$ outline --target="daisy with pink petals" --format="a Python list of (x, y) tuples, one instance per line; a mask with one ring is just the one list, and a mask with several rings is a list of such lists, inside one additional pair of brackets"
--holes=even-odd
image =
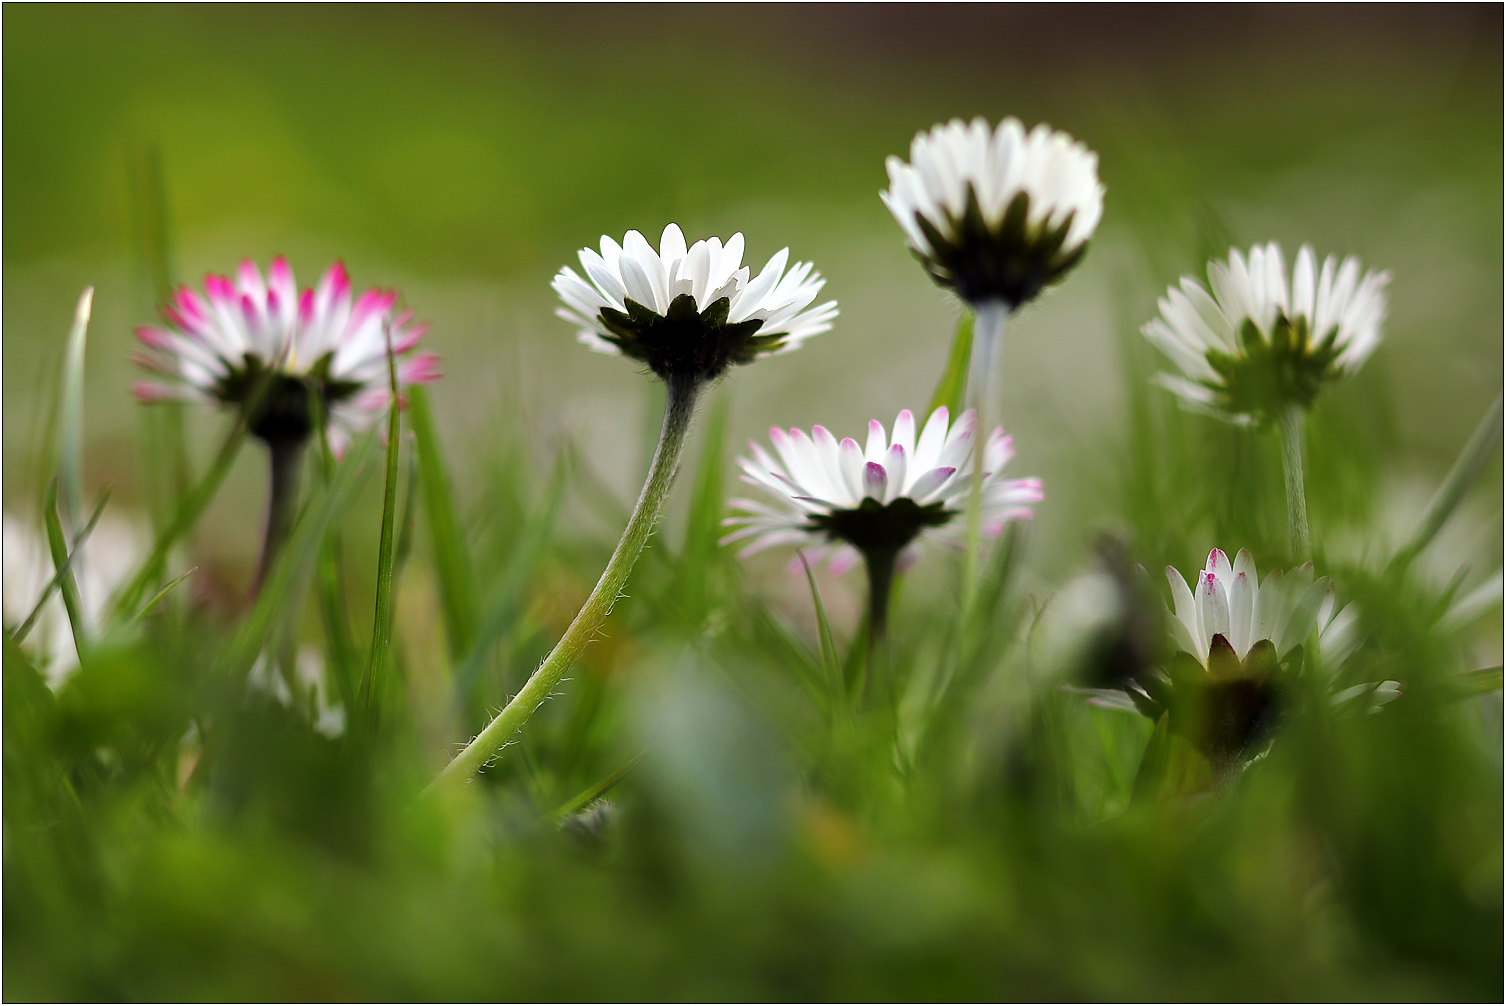
[(397, 292), (372, 289), (355, 298), (342, 262), (333, 263), (315, 288), (299, 290), (286, 259), (275, 258), (265, 278), (253, 261), (243, 261), (234, 280), (213, 274), (206, 276), (203, 293), (181, 286), (162, 310), (166, 325), (138, 327), (137, 335), (146, 348), (135, 360), (160, 378), (138, 383), (135, 394), (143, 401), (179, 400), (226, 405), (244, 412), (248, 431), (267, 445), (271, 464), (268, 518), (256, 581), (259, 589), (295, 518), (303, 458), (311, 434), (322, 425), (330, 449), (340, 455), (355, 434), (368, 429), (392, 404), (389, 351), (396, 357), (399, 387), (437, 380), (437, 355), (412, 353), (426, 330), (408, 311), (396, 312)]
[[(881, 634), (887, 610), (889, 582), (897, 562), (914, 560), (917, 540), (925, 535), (961, 547), (965, 536), (958, 520), (971, 490), (977, 414), (968, 409), (954, 425), (945, 406), (934, 411), (918, 435), (911, 411), (900, 411), (889, 435), (879, 421), (870, 422), (865, 446), (850, 438), (839, 441), (823, 427), (815, 425), (810, 435), (799, 429), (769, 431), (777, 457), (751, 442), (752, 457), (739, 459), (744, 481), (765, 491), (773, 502), (734, 498), (730, 505), (743, 512), (724, 520), (725, 525), (738, 528), (722, 542), (748, 540), (743, 557), (779, 545), (797, 545), (818, 559), (829, 554), (829, 566), (843, 573), (862, 557), (870, 575), (870, 618), (876, 634)], [(1009, 521), (1033, 516), (1032, 505), (1044, 498), (1039, 478), (1003, 479), (1003, 469), (1014, 453), (1011, 439), (998, 427), (984, 445), (981, 498), (984, 532), (995, 538)]]
[(331, 265), (315, 288), (299, 290), (286, 259), (275, 258), (265, 278), (253, 261), (243, 261), (234, 279), (211, 274), (205, 278), (203, 292), (181, 286), (162, 309), (165, 325), (138, 327), (137, 336), (147, 348), (135, 359), (159, 378), (138, 383), (136, 396), (144, 401), (174, 400), (219, 403), (243, 409), (260, 390), (260, 407), (249, 419), (249, 430), (264, 441), (305, 439), (317, 424), (316, 406), (326, 409), (331, 447), (342, 452), (352, 435), (369, 428), (386, 409), (390, 400), (387, 360), (389, 331), (401, 386), (437, 380), (437, 355), (413, 352), (427, 329), (407, 311), (398, 311), (395, 291), (370, 289), (356, 298), (342, 262)]

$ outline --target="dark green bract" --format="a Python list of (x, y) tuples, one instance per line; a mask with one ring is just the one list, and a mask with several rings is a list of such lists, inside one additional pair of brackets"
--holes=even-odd
[(1279, 313), (1267, 338), (1251, 318), (1244, 321), (1239, 332), (1240, 350), (1236, 355), (1210, 349), (1205, 356), (1222, 381), (1203, 383), (1214, 392), (1217, 406), (1231, 413), (1251, 416), (1263, 424), (1272, 421), (1285, 407), (1295, 404), (1308, 409), (1326, 382), (1339, 375), (1337, 338), (1339, 326), (1334, 326), (1315, 344), (1307, 317), (1290, 318)]
[(955, 516), (955, 511), (949, 511), (939, 502), (923, 506), (904, 496), (886, 504), (868, 496), (856, 509), (837, 510), (810, 517), (810, 529), (824, 532), (833, 540), (844, 541), (864, 553), (896, 552), (912, 542), (923, 530), (944, 525)]
[(1021, 191), (1009, 204), (999, 224), (991, 226), (984, 217), (974, 188), (970, 184), (964, 216), (951, 219), (950, 238), (920, 213), (915, 214), (916, 223), (932, 249), (929, 254), (916, 253), (934, 280), (973, 305), (998, 299), (1013, 309), (1035, 297), (1047, 286), (1059, 281), (1076, 265), (1086, 251), (1086, 241), (1070, 249), (1063, 248), (1076, 213), (1068, 214), (1057, 227), (1029, 227), (1029, 195)]
[(326, 353), (304, 374), (293, 374), (269, 366), (258, 355), (246, 353), (241, 368), (234, 369), (215, 385), (215, 395), (220, 401), (249, 410), (247, 428), (251, 434), (266, 442), (305, 440), (312, 432), (316, 424), (315, 403), (320, 400), (325, 408), (351, 397), (362, 387), (358, 382), (336, 380), (328, 376), (334, 354)]
[(728, 366), (745, 364), (782, 346), (788, 333), (756, 335), (764, 323), (760, 318), (734, 324), (727, 321), (731, 301), (723, 296), (698, 313), (693, 296), (684, 294), (676, 296), (663, 316), (629, 298), (625, 300), (626, 312), (603, 307), (599, 317), (611, 334), (603, 336), (627, 356), (643, 362), (661, 379), (690, 378), (705, 382), (720, 376)]

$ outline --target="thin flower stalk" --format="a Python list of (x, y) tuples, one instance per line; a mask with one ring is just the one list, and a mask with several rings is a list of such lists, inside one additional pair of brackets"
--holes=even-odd
[(591, 641), (597, 637), (653, 530), (669, 494), (691, 424), (700, 383), (693, 380), (668, 381), (668, 394), (662, 429), (647, 478), (622, 537), (594, 590), (553, 650), (508, 704), (445, 768), (425, 792), (467, 779), (489, 761), (526, 722), (551, 693)]

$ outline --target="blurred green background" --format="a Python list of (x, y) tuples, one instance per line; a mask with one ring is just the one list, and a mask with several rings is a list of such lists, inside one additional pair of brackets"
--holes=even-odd
[[(286, 253), (304, 283), (342, 256), (358, 285), (396, 285), (430, 329), (448, 375), (434, 399), (463, 483), (480, 470), (464, 459), (495, 441), (503, 412), (526, 415), (540, 437), (575, 436), (624, 498), (637, 486), (656, 390), (619, 361), (584, 353), (552, 313), (551, 274), (602, 235), (680, 223), (691, 237), (744, 231), (755, 266), (781, 246), (817, 264), (843, 311), (837, 328), (798, 354), (731, 376), (733, 444), (775, 423), (847, 430), (925, 403), (939, 373), (958, 306), (924, 279), (879, 200), (886, 154), (904, 154), (915, 131), (952, 116), (1015, 116), (1064, 128), (1100, 152), (1106, 218), (1085, 267), (1016, 323), (1005, 350), (1005, 423), (1018, 438), (1017, 473), (1044, 475), (1052, 499), (1036, 523), (1048, 569), (1065, 569), (1082, 549), (1085, 528), (1113, 513), (1109, 483), (1128, 443), (1126, 382), (1162, 365), (1136, 334), (1164, 287), (1229, 245), (1274, 239), (1361, 258), (1394, 274), (1386, 343), (1356, 385), (1329, 397), (1327, 411), (1381, 434), (1364, 477), (1434, 482), (1500, 385), (1502, 365), (1502, 125), (1500, 11), (1492, 6), (1405, 8), (551, 7), (9, 7), (5, 13), (4, 464), (8, 489), (35, 490), (25, 454), (38, 429), (40, 375), (55, 364), (74, 300), (85, 284), (97, 286), (88, 371), (89, 481), (113, 479), (123, 502), (138, 492), (129, 327), (155, 317), (149, 275), (139, 255), (139, 165), (159, 155), (176, 281)], [(247, 458), (210, 518), (239, 565), (251, 562), (255, 538), (235, 533), (259, 502), (260, 459)]]
[[(785, 674), (813, 644), (810, 593), (777, 554), (743, 567), (701, 555), (702, 591), (689, 601), (675, 562), (707, 539), (683, 536), (700, 446), (604, 643), (460, 810), (409, 814), (411, 790), (543, 652), (598, 572), (641, 478), (658, 420), (659, 390), (629, 365), (584, 351), (554, 314), (549, 279), (584, 244), (677, 221), (692, 239), (743, 230), (755, 269), (781, 246), (820, 268), (843, 315), (799, 352), (732, 373), (711, 396), (733, 448), (775, 423), (847, 431), (930, 400), (960, 307), (926, 280), (876, 195), (916, 131), (957, 115), (1051, 122), (1099, 152), (1106, 217), (1082, 267), (1018, 318), (1004, 344), (1003, 421), (1016, 436), (1015, 474), (1045, 477), (1018, 605), (1028, 609), (1088, 564), (1095, 531), (1121, 532), (1141, 561), (1194, 570), (1211, 545), (1281, 554), (1283, 517), (1275, 442), (1183, 414), (1146, 379), (1164, 365), (1137, 332), (1167, 285), (1238, 243), (1307, 243), (1393, 272), (1387, 340), (1355, 380), (1330, 391), (1312, 414), (1309, 483), (1319, 557), (1375, 571), (1402, 539), (1503, 381), (1502, 16), (1500, 7), (616, 6), (4, 6), (3, 485), (6, 511), (34, 512), (63, 340), (79, 290), (96, 286), (87, 369), (87, 491), (113, 480), (113, 510), (143, 512), (152, 468), (145, 410), (130, 399), (132, 326), (153, 318), (151, 164), (160, 165), (169, 272), (179, 283), (285, 253), (305, 285), (339, 256), (359, 286), (394, 285), (424, 320), (447, 377), (431, 391), (486, 605), (517, 568), (531, 600), (453, 711), (422, 514), (397, 629), (417, 724), (375, 770), (257, 707), (227, 725), (222, 778), (189, 788), (180, 681), (211, 665), (224, 621), (164, 618), (147, 645), (102, 655), (58, 701), (64, 724), (126, 752), (124, 768), (7, 719), (7, 869), (7, 995), (103, 998), (494, 998), (502, 993), (594, 998), (1490, 998), (1500, 993), (1500, 695), (1454, 704), (1444, 675), (1501, 663), (1498, 606), (1443, 643), (1427, 613), (1462, 566), (1468, 591), (1501, 563), (1500, 459), (1422, 560), (1430, 591), (1346, 573), (1386, 636), (1362, 669), (1405, 678), (1419, 699), (1359, 725), (1295, 725), (1237, 794), (1145, 816), (1123, 811), (1148, 724), (1048, 694), (1029, 715), (1062, 712), (1072, 765), (1013, 764), (1016, 727), (981, 689), (947, 725), (973, 728), (902, 785), (887, 747), (822, 733)], [(186, 550), (201, 567), (175, 615), (240, 612), (261, 529), (265, 460), (248, 448)], [(605, 860), (583, 856), (539, 816), (624, 763), (652, 719), (665, 731), (659, 754), (619, 790), (629, 823)], [(954, 567), (941, 559), (916, 569), (895, 618), (903, 659), (939, 666)], [(354, 634), (367, 633), (380, 484), (369, 477), (344, 528)], [(567, 516), (526, 562), (549, 471), (566, 443), (590, 462), (565, 480)], [(859, 576), (820, 582), (844, 647), (864, 592)], [(191, 412), (191, 446), (202, 459), (226, 422)], [(128, 743), (138, 727), (158, 745), (136, 765)], [(797, 628), (784, 638), (750, 596)]]

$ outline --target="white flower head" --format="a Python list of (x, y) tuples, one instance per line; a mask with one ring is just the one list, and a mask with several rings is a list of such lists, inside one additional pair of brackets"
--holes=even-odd
[(333, 694), (321, 649), (313, 645), (303, 645), (298, 648), (293, 666), (293, 679), (301, 694), (294, 696), (285, 677), (274, 667), (275, 661), (266, 653), (259, 655), (249, 671), (246, 683), (250, 689), (264, 693), (282, 706), (309, 713), (315, 732), (334, 740), (345, 734), (346, 716), (344, 707)]
[(1185, 376), (1162, 374), (1160, 381), (1192, 407), (1239, 422), (1268, 421), (1289, 404), (1308, 408), (1326, 382), (1355, 372), (1378, 346), (1387, 305), (1388, 272), (1361, 272), (1360, 260), (1351, 256), (1340, 262), (1330, 255), (1319, 268), (1310, 245), (1300, 248), (1289, 280), (1280, 246), (1273, 242), (1252, 248), (1247, 256), (1232, 249), (1227, 262), (1215, 261), (1208, 265), (1209, 290), (1188, 276), (1158, 301), (1160, 316), (1143, 326), (1143, 334), (1177, 364)]
[(938, 284), (951, 289), (971, 304), (1000, 300), (1012, 309), (1034, 298), (1044, 287), (1060, 280), (1079, 261), (1102, 216), (1104, 190), (1097, 176), (1097, 155), (1066, 134), (1041, 123), (1027, 133), (1018, 118), (1006, 118), (993, 130), (981, 116), (966, 124), (958, 118), (914, 137), (909, 164), (892, 155), (885, 161), (891, 187), (880, 195), (904, 231), (909, 245)]
[[(817, 561), (828, 554), (836, 572), (846, 572), (862, 555), (877, 551), (913, 556), (913, 543), (923, 533), (960, 546), (963, 536), (957, 517), (965, 508), (972, 483), (973, 440), (978, 422), (971, 409), (951, 425), (946, 407), (934, 411), (918, 436), (911, 411), (900, 411), (889, 436), (879, 421), (871, 421), (865, 447), (850, 438), (839, 440), (818, 424), (808, 436), (803, 430), (769, 430), (777, 459), (756, 442), (750, 442), (752, 458), (739, 458), (743, 481), (763, 489), (775, 502), (735, 499), (728, 502), (741, 513), (726, 519), (724, 525), (739, 528), (722, 541), (750, 540), (740, 553), (743, 557), (774, 546), (790, 544), (806, 548)], [(1043, 495), (1040, 479), (1003, 479), (1002, 470), (1014, 453), (1011, 439), (998, 427), (985, 443), (982, 485), (983, 531), (993, 538), (1012, 520), (1030, 517)]]
[(1314, 578), (1311, 562), (1283, 573), (1278, 568), (1260, 580), (1251, 553), (1240, 549), (1232, 565), (1223, 550), (1213, 549), (1192, 587), (1170, 566), (1166, 571), (1173, 595), (1173, 617), (1169, 622), (1176, 647), (1184, 654), (1169, 665), (1174, 730), (1188, 731), (1204, 752), (1218, 764), (1249, 756), (1274, 726), (1283, 706), (1282, 662), (1315, 636), (1330, 703), (1339, 709), (1372, 711), (1401, 694), (1396, 681), (1369, 682), (1345, 688), (1339, 671), (1361, 642), (1355, 605), (1338, 608), (1335, 587), (1327, 577)]
[(396, 312), (397, 292), (371, 289), (356, 298), (342, 262), (331, 265), (315, 288), (299, 290), (286, 259), (275, 258), (265, 278), (252, 260), (242, 262), (235, 280), (212, 274), (205, 278), (203, 294), (181, 286), (162, 310), (167, 326), (139, 326), (137, 336), (147, 348), (135, 362), (167, 379), (138, 382), (135, 394), (144, 401), (179, 400), (219, 403), (245, 409), (254, 399), (258, 407), (249, 424), (250, 432), (266, 440), (304, 438), (314, 429), (317, 398), (327, 410), (330, 446), (341, 452), (353, 434), (368, 428), (387, 408), (391, 398), (388, 368), (389, 331), (401, 386), (437, 380), (436, 354), (412, 352), (427, 330), (408, 311)]
[[(101, 517), (70, 567), (78, 591), (79, 611), (85, 632), (96, 633), (103, 627), (108, 604), (116, 590), (124, 585), (148, 550), (150, 535), (137, 521), (108, 512)], [(3, 543), (0, 547), (0, 581), (2, 585), (4, 622), (13, 629), (29, 616), (56, 571), (39, 519), (6, 512), (3, 516)], [(56, 589), (44, 604), (23, 646), (54, 691), (79, 668), (72, 629), (60, 594)]]
[(788, 263), (788, 248), (774, 254), (756, 278), (742, 262), (745, 242), (740, 232), (724, 243), (715, 236), (688, 246), (679, 227), (672, 223), (665, 227), (657, 252), (637, 230), (627, 232), (621, 246), (609, 236), (601, 237), (600, 254), (588, 248), (577, 253), (586, 279), (566, 265), (551, 284), (564, 303), (555, 313), (578, 328), (578, 339), (595, 351), (642, 360), (661, 378), (715, 379), (730, 365), (749, 363), (761, 355), (795, 350), (809, 337), (829, 330), (838, 312), (835, 300), (810, 307), (825, 283), (809, 262)]
[(1243, 663), (1257, 643), (1269, 641), (1279, 659), (1307, 641), (1327, 600), (1331, 609), (1331, 581), (1325, 577), (1315, 579), (1311, 562), (1285, 573), (1274, 569), (1260, 582), (1251, 552), (1241, 548), (1232, 564), (1223, 550), (1214, 548), (1191, 588), (1172, 566), (1165, 570), (1173, 595), (1173, 618), (1170, 625), (1176, 645), (1212, 672), (1218, 673), (1224, 653)]

